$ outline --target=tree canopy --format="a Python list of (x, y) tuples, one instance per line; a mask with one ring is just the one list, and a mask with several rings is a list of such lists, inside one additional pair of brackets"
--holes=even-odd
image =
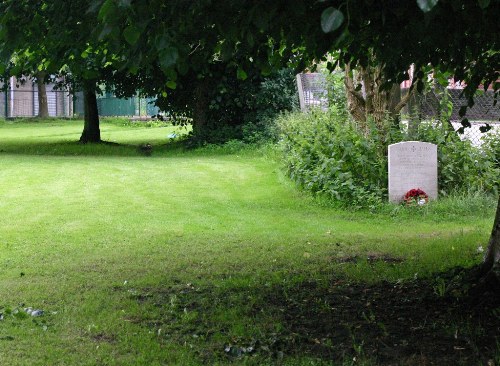
[[(266, 73), (272, 65), (292, 62), (301, 70), (313, 62), (322, 60), (327, 52), (338, 51), (338, 63), (354, 62), (366, 66), (372, 56), (383, 66), (389, 82), (398, 82), (409, 78), (408, 71), (410, 65), (415, 64), (417, 70), (428, 65), (440, 70), (452, 72), (456, 80), (465, 80), (471, 90), (481, 86), (498, 88), (500, 56), (499, 52), (500, 28), (498, 20), (500, 5), (499, 0), (438, 0), (394, 1), (353, 0), (308, 2), (299, 0), (266, 2), (256, 2), (244, 0), (212, 2), (208, 1), (177, 1), (166, 3), (160, 1), (138, 2), (107, 0), (94, 10), (101, 23), (94, 31), (94, 37), (108, 39), (118, 53), (122, 44), (130, 45), (124, 50), (130, 72), (146, 69), (157, 63), (170, 79), (175, 79), (177, 74), (183, 74), (190, 68), (200, 71), (211, 59), (230, 60), (239, 64), (238, 73), (244, 77), (246, 67), (257, 67)], [(235, 54), (246, 54), (246, 58), (233, 59)]]
[[(173, 87), (178, 74), (185, 74), (190, 68), (200, 72), (210, 61), (221, 60), (239, 62), (238, 76), (245, 77), (245, 66), (255, 65), (265, 72), (274, 64), (294, 61), (299, 68), (322, 59), (328, 51), (338, 50), (340, 64), (352, 61), (362, 64), (368, 63), (372, 53), (383, 64), (387, 75), (398, 81), (408, 77), (408, 65), (431, 65), (436, 68), (452, 71), (457, 79), (466, 81), (472, 86), (489, 86), (498, 79), (500, 25), (499, 27), (500, 0), (426, 0), (406, 1), (340, 0), (313, 2), (299, 0), (256, 2), (246, 0), (226, 1), (161, 1), (135, 2), (128, 0), (75, 0), (63, 3), (53, 0), (4, 0), (0, 5), (0, 49), (4, 58), (12, 51), (27, 50), (32, 54), (43, 54), (46, 68), (57, 70), (63, 64), (70, 65), (72, 72), (88, 78), (98, 76), (87, 60), (93, 53), (100, 62), (99, 66), (111, 67), (114, 71), (126, 69), (130, 73), (149, 73), (156, 67), (160, 68), (169, 87)], [(235, 53), (248, 55), (245, 60), (233, 61)]]
[(301, 70), (320, 60), (329, 52), (335, 51), (339, 59), (329, 67), (348, 64), (367, 66), (373, 58), (383, 67), (388, 86), (409, 78), (409, 65), (415, 65), (417, 79), (425, 77), (421, 67), (429, 65), (438, 70), (451, 72), (455, 78), (467, 82), (466, 94), (470, 97), (479, 86), (498, 90), (500, 57), (499, 46), (500, 28), (499, 24), (500, 0), (421, 0), (409, 1), (337, 0), (313, 2), (298, 0), (281, 0), (270, 2), (257, 2), (245, 0), (225, 1), (160, 1), (136, 2), (128, 0), (74, 0), (62, 3), (54, 0), (4, 0), (0, 5), (0, 55), (5, 62), (13, 52), (28, 54), (51, 73), (66, 65), (77, 78), (107, 81), (127, 92), (140, 87), (149, 94), (164, 95), (176, 87), (180, 77), (189, 73), (199, 77), (211, 72), (213, 64), (224, 63), (231, 65), (239, 78), (245, 79), (251, 69), (267, 73), (288, 63)]

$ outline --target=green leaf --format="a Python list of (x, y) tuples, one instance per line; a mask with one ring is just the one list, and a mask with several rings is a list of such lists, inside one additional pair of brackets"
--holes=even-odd
[(138, 27), (134, 25), (129, 25), (131, 26), (126, 27), (124, 31), (123, 30), (123, 35), (126, 41), (131, 45), (135, 45), (139, 39), (141, 32), (141, 31)]
[(107, 36), (113, 31), (113, 28), (108, 24), (106, 24), (101, 31), (98, 37), (99, 40), (102, 40)]
[(161, 33), (155, 40), (155, 46), (157, 49), (158, 50), (162, 50), (168, 47), (170, 43), (169, 40), (168, 36), (164, 33)]
[(417, 3), (420, 9), (424, 12), (428, 12), (432, 10), (437, 4), (439, 0), (417, 0)]
[(254, 38), (251, 32), (248, 32), (246, 36), (246, 38), (248, 45), (252, 48), (254, 46), (255, 42), (254, 43)]
[(163, 71), (165, 71), (176, 64), (179, 58), (179, 54), (177, 48), (172, 47), (168, 47), (166, 48), (160, 52), (160, 65)]
[(487, 122), (484, 126), (480, 126), (479, 129), (481, 133), (485, 133), (491, 130), (492, 129), (491, 124), (490, 126)]
[(486, 9), (490, 4), (490, 0), (478, 0), (478, 2), (479, 6), (483, 9)]
[(238, 67), (237, 74), (237, 78), (241, 80), (246, 80), (248, 76), (246, 72), (240, 67), (239, 69)]
[(166, 86), (170, 89), (175, 90), (177, 85), (178, 84), (174, 81), (168, 81), (166, 84)]
[(339, 28), (342, 24), (344, 20), (344, 16), (342, 12), (337, 9), (333, 7), (329, 7), (322, 12), (321, 19), (321, 26), (324, 33), (329, 33), (334, 31)]
[(185, 62), (179, 62), (181, 63), (177, 63), (177, 70), (178, 70), (180, 75), (184, 76), (188, 73), (189, 69), (189, 65)]
[(467, 111), (467, 108), (469, 107), (465, 106), (461, 106), (459, 110), (459, 115), (460, 117), (464, 117)]
[(131, 0), (119, 0), (119, 5), (120, 7), (129, 8), (131, 5)]
[(98, 19), (102, 20), (108, 16), (114, 7), (114, 5), (113, 0), (106, 0), (101, 7), (98, 14)]

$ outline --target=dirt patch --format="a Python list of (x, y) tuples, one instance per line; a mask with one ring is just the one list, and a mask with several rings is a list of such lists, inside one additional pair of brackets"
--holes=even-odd
[(358, 255), (346, 256), (339, 256), (331, 257), (331, 259), (337, 263), (356, 263), (360, 261), (366, 260), (369, 264), (373, 264), (377, 262), (383, 262), (387, 264), (398, 264), (403, 262), (405, 258), (395, 257), (387, 254), (375, 253), (369, 253), (364, 257)]
[(117, 339), (115, 335), (111, 334), (101, 333), (100, 333), (93, 335), (92, 338), (95, 342), (116, 343)]
[[(500, 293), (484, 293), (475, 299), (467, 295), (474, 282), (476, 270), (454, 269), (427, 279), (417, 279), (400, 283), (352, 284), (343, 279), (311, 280), (285, 284), (230, 288), (200, 288), (190, 284), (173, 288), (146, 291), (153, 296), (135, 298), (138, 302), (151, 301), (160, 309), (161, 316), (153, 321), (145, 318), (138, 323), (148, 327), (156, 327), (181, 344), (189, 343), (205, 363), (230, 362), (244, 358), (246, 364), (279, 363), (283, 360), (306, 356), (316, 359), (322, 364), (427, 365), (497, 365), (500, 360)], [(257, 336), (236, 336), (230, 333), (232, 323), (219, 316), (225, 308), (228, 312), (238, 310), (238, 319), (258, 327)], [(400, 259), (378, 257), (371, 260), (395, 261)], [(268, 323), (282, 324), (278, 332)], [(197, 314), (191, 320), (185, 317), (192, 313)]]
[(304, 282), (292, 293), (288, 291), (285, 299), (278, 289), (268, 297), (269, 302), (286, 310), (283, 314), (288, 331), (300, 341), (302, 351), (326, 359), (342, 362), (347, 358), (368, 359), (382, 365), (460, 365), (493, 364), (492, 359), (499, 356), (500, 326), (500, 294), (485, 294), (480, 298), (471, 299), (465, 296), (471, 276), (470, 271), (454, 270), (429, 279), (418, 280), (399, 284), (383, 283), (372, 286), (345, 284), (337, 282), (326, 288), (314, 282)]
[(366, 260), (370, 263), (379, 262), (383, 262), (389, 264), (398, 264), (403, 262), (405, 258), (395, 257), (387, 254), (371, 253), (369, 254), (368, 254)]

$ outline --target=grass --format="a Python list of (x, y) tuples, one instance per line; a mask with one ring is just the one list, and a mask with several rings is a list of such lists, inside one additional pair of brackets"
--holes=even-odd
[[(403, 280), (432, 274), (455, 266), (472, 266), (481, 260), (476, 248), (486, 243), (493, 219), (493, 202), (480, 202), (481, 211), (457, 209), (443, 216), (443, 202), (422, 210), (393, 208), (377, 214), (341, 211), (318, 205), (295, 189), (282, 175), (278, 164), (260, 150), (248, 149), (234, 153), (212, 148), (184, 151), (166, 138), (174, 127), (132, 127), (104, 121), (101, 128), (103, 139), (118, 144), (82, 145), (77, 143), (82, 126), (81, 121), (52, 120), (47, 122), (0, 121), (0, 305), (4, 320), (0, 322), (0, 364), (19, 365), (104, 365), (223, 364), (235, 362), (249, 364), (326, 364), (325, 360), (309, 354), (296, 354), (280, 351), (279, 342), (287, 342), (279, 336), (286, 325), (278, 309), (267, 305), (276, 285), (292, 292), (300, 284), (311, 279), (326, 285), (334, 280), (369, 283)], [(24, 315), (23, 307), (44, 309), (45, 315), (37, 319)], [(152, 157), (142, 156), (136, 146), (147, 142), (153, 145)], [(394, 262), (369, 258), (397, 258)]]

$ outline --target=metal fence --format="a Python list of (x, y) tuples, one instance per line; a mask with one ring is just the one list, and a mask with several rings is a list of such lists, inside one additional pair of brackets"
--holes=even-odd
[[(6, 118), (21, 117), (30, 117), (37, 116), (39, 111), (38, 102), (38, 90), (16, 90), (0, 91), (0, 117)], [(47, 91), (47, 97), (49, 116), (54, 117), (71, 117), (73, 114), (73, 104), (71, 95), (67, 91), (57, 90)]]
[[(457, 121), (462, 119), (459, 115), (459, 109), (463, 106), (467, 106), (467, 99), (461, 95), (463, 89), (445, 89), (441, 91), (431, 90), (422, 95), (417, 97), (417, 101), (416, 106), (419, 114), (424, 118), (433, 118), (440, 115), (444, 112), (449, 114), (450, 120)], [(494, 106), (494, 94), (492, 90), (485, 92), (479, 92), (474, 99), (474, 106), (467, 109), (466, 116), (469, 120), (478, 121), (499, 121), (500, 117), (500, 105)], [(407, 93), (408, 89), (402, 89), (402, 93)]]
[[(29, 84), (19, 85), (12, 89), (0, 91), (0, 118), (34, 117), (38, 115), (39, 111), (38, 91), (36, 86)], [(97, 99), (98, 108), (100, 116), (149, 117), (160, 113), (160, 110), (154, 104), (155, 100), (150, 98), (133, 97), (126, 99), (106, 95)], [(72, 117), (76, 115), (83, 116), (84, 112), (83, 99), (82, 93), (76, 93), (75, 97), (66, 90), (54, 90), (48, 87), (47, 93), (48, 111), (50, 117)]]
[[(444, 117), (450, 121), (455, 130), (460, 130), (462, 117), (459, 116), (459, 111), (461, 107), (467, 105), (467, 99), (461, 95), (463, 89), (448, 89), (439, 90), (431, 90), (415, 98), (415, 102), (410, 108), (414, 108), (413, 113), (417, 115), (419, 119), (426, 120), (436, 120)], [(487, 91), (485, 92), (479, 92), (474, 99), (474, 107), (468, 108), (465, 116), (469, 121), (471, 126), (464, 129), (464, 133), (460, 135), (461, 139), (465, 139), (469, 140), (475, 145), (480, 145), (484, 137), (489, 134), (500, 133), (500, 104), (494, 105), (494, 95), (493, 91)], [(490, 126), (491, 130), (485, 133), (479, 129), (487, 124)], [(403, 113), (410, 114), (409, 107), (406, 107)], [(403, 89), (402, 92), (407, 93), (408, 89)]]
[[(148, 117), (159, 114), (160, 112), (159, 108), (154, 105), (154, 99), (148, 98), (133, 97), (127, 99), (112, 97), (102, 97), (97, 99), (98, 108), (100, 116)], [(33, 117), (37, 116), (39, 111), (38, 98), (38, 91), (34, 90), (10, 90), (0, 92), (0, 118)], [(75, 99), (68, 91), (56, 90), (47, 91), (48, 108), (50, 117), (72, 117), (76, 115), (83, 116), (84, 112), (83, 99), (81, 93), (77, 93)]]
[[(448, 118), (456, 131), (462, 127), (459, 111), (462, 106), (467, 105), (467, 99), (461, 95), (463, 89), (448, 88), (441, 90), (432, 90), (415, 98), (411, 106), (413, 114), (421, 120), (437, 120), (443, 117)], [(479, 146), (485, 136), (496, 133), (500, 134), (500, 103), (494, 106), (494, 98), (493, 91), (479, 92), (475, 99), (475, 103), (472, 108), (468, 108), (466, 116), (472, 126), (464, 129), (464, 133), (460, 135), (461, 139), (466, 139)], [(297, 85), (299, 93), (301, 110), (306, 111), (312, 108), (317, 107), (324, 109), (328, 108), (328, 83), (324, 74), (320, 73), (306, 73), (297, 75)], [(484, 133), (479, 129), (487, 124), (491, 126), (491, 131)], [(408, 118), (410, 106), (403, 109), (403, 120)], [(408, 88), (402, 88), (402, 95), (408, 93)]]
[(324, 109), (328, 108), (328, 87), (325, 75), (321, 73), (303, 73), (296, 76), (297, 87), (299, 95), (300, 107), (302, 111), (306, 111), (312, 108), (318, 108)]
[[(97, 98), (98, 111), (100, 116), (114, 116), (137, 117), (150, 117), (159, 114), (160, 112), (159, 108), (154, 105), (155, 99), (151, 98), (136, 97), (126, 98), (117, 98), (108, 94)], [(84, 112), (83, 97), (82, 93), (77, 93), (75, 97), (75, 114), (79, 115), (83, 115)]]

